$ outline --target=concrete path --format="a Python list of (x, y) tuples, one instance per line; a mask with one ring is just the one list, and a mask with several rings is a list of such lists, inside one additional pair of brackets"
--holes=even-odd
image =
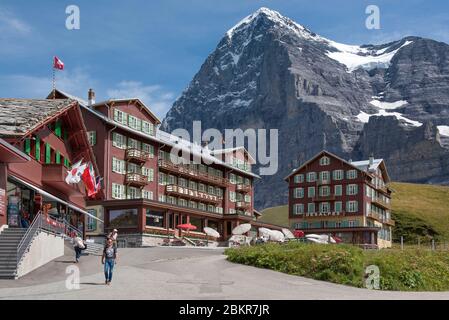
[(99, 256), (83, 256), (78, 266), (80, 271), (80, 289), (67, 289), (66, 284), (66, 268), (74, 266), (73, 257), (67, 255), (56, 260), (18, 280), (0, 280), (0, 299), (167, 299), (335, 299), (449, 299), (449, 292), (417, 293), (383, 292), (350, 287), (288, 275), (273, 271), (231, 263), (225, 260), (222, 249), (213, 250), (190, 248), (173, 248), (160, 247), (156, 248), (140, 248), (120, 249), (118, 262), (111, 287), (104, 285), (104, 277)]

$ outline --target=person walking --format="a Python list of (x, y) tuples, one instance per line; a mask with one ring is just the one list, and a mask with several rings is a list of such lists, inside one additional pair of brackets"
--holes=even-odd
[(79, 263), (80, 255), (81, 257), (81, 252), (86, 249), (86, 246), (84, 242), (81, 238), (77, 236), (77, 237), (74, 238), (74, 242), (75, 258), (75, 263)]
[(117, 248), (117, 243), (118, 231), (117, 229), (113, 229), (113, 231), (109, 233), (108, 237), (107, 238), (112, 240), (112, 241), (114, 248)]
[(110, 285), (112, 278), (114, 266), (116, 264), (117, 256), (117, 249), (113, 244), (113, 240), (110, 238), (108, 238), (106, 244), (103, 251), (102, 260), (102, 264), (104, 264), (105, 283), (106, 285)]

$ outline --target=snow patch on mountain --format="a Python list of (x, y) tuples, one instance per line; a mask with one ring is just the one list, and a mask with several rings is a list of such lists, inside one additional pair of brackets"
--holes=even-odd
[(408, 102), (404, 100), (401, 100), (393, 102), (386, 102), (375, 99), (371, 101), (370, 100), (370, 104), (378, 108), (387, 110), (396, 109), (405, 105), (409, 103)]
[(438, 130), (440, 134), (441, 135), (447, 137), (449, 137), (449, 126), (443, 125), (439, 125), (441, 126), (437, 126)]
[(364, 123), (368, 123), (371, 116), (394, 116), (396, 119), (405, 121), (406, 124), (411, 126), (418, 127), (422, 126), (424, 124), (423, 123), (409, 119), (405, 117), (400, 113), (396, 112), (388, 112), (385, 110), (381, 109), (378, 113), (374, 114), (368, 114), (362, 111), (355, 117), (360, 121)]
[(347, 72), (350, 73), (360, 68), (367, 70), (370, 70), (378, 68), (388, 68), (393, 57), (400, 49), (412, 43), (412, 41), (406, 41), (401, 47), (386, 53), (390, 47), (384, 48), (380, 50), (368, 50), (367, 48), (363, 48), (359, 46), (343, 44), (328, 40), (329, 45), (337, 49), (337, 51), (331, 52), (329, 51), (325, 54), (330, 58), (339, 62), (347, 67)]

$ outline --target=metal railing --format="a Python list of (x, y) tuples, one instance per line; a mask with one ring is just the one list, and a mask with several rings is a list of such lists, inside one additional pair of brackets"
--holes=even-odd
[(19, 265), (22, 260), (24, 256), (24, 255), (29, 248), (35, 236), (40, 232), (42, 223), (42, 214), (40, 211), (35, 217), (32, 223), (28, 228), (26, 232), (19, 243), (17, 249), (16, 262), (16, 266), (20, 266)]

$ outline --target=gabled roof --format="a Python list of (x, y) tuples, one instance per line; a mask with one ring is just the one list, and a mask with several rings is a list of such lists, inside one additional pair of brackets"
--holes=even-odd
[(110, 99), (96, 103), (90, 106), (93, 108), (95, 108), (99, 106), (106, 105), (114, 104), (116, 102), (137, 102), (151, 117), (155, 120), (157, 124), (160, 124), (161, 122), (157, 116), (151, 111), (149, 107), (144, 104), (139, 98), (123, 98), (119, 99)]
[(371, 173), (371, 169), (376, 170), (380, 166), (382, 167), (385, 181), (389, 181), (390, 179), (387, 172), (385, 163), (383, 159), (374, 159), (372, 166), (369, 166), (369, 160), (365, 160), (353, 162), (350, 162), (341, 158), (336, 155), (325, 150), (323, 150), (314, 156), (309, 160), (296, 169), (294, 169), (288, 176), (283, 179), (287, 181), (291, 176), (295, 174), (303, 168), (317, 159), (325, 155), (335, 158), (361, 172), (369, 175)]
[(231, 148), (212, 150), (211, 153), (211, 154), (216, 155), (222, 154), (231, 153), (235, 151), (243, 150), (243, 152), (248, 156), (248, 160), (249, 158), (251, 164), (255, 164), (256, 162), (255, 160), (245, 147), (241, 146), (237, 147)]
[(38, 127), (44, 122), (49, 121), (75, 105), (76, 101), (69, 99), (27, 99), (5, 98), (0, 98), (0, 136), (7, 137), (20, 137), (32, 131)]

